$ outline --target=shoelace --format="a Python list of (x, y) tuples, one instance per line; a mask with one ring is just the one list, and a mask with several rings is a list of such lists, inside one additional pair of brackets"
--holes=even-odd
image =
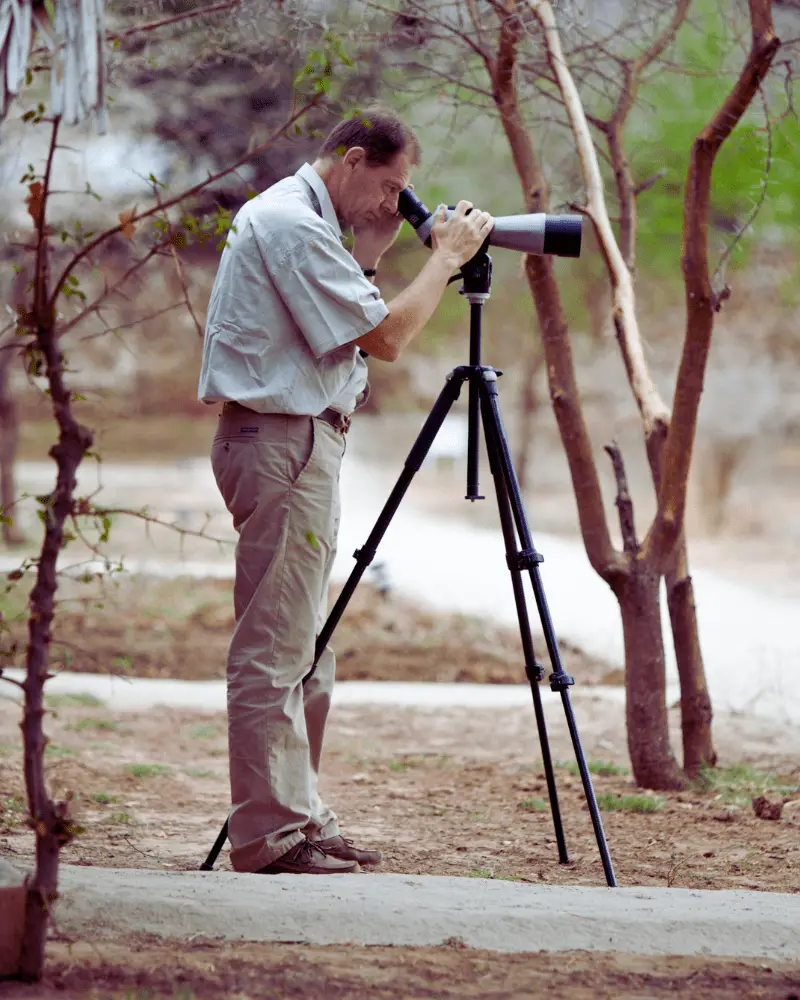
[(311, 863), (313, 860), (314, 850), (327, 856), (331, 852), (318, 843), (313, 843), (307, 840), (300, 844), (297, 856), (297, 861)]

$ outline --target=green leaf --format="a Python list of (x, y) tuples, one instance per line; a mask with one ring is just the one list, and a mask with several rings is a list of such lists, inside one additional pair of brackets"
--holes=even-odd
[(308, 531), (305, 536), (307, 540), (316, 551), (320, 551), (320, 544), (316, 536), (313, 531)]
[(44, 0), (44, 5), (51, 23), (52, 25), (55, 21), (56, 14), (53, 0)]
[(107, 542), (109, 537), (110, 531), (112, 524), (112, 520), (110, 516), (104, 513), (101, 518), (103, 529), (100, 535), (99, 541), (103, 543)]

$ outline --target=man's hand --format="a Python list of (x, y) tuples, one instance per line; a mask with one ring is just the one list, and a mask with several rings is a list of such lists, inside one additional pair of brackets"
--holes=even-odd
[(434, 224), (431, 230), (432, 248), (451, 257), (456, 268), (460, 267), (472, 258), (478, 251), (494, 227), (494, 218), (485, 212), (474, 210), (466, 214), (473, 206), (471, 202), (463, 200), (458, 202), (454, 213), (447, 219), (446, 206), (440, 205), (434, 215)]
[(384, 213), (376, 220), (368, 225), (353, 230), (354, 236), (353, 257), (364, 268), (375, 268), (381, 257), (393, 244), (397, 238), (404, 220), (402, 215), (398, 212), (392, 214)]

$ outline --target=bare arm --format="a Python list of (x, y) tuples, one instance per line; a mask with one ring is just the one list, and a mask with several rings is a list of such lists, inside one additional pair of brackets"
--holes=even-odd
[(413, 281), (387, 304), (389, 315), (374, 329), (356, 340), (356, 344), (370, 355), (384, 361), (395, 361), (411, 340), (419, 334), (434, 312), (440, 301), (449, 280), (461, 265), (461, 260), (446, 252), (438, 250), (432, 253), (422, 270)]
[(374, 329), (356, 340), (356, 344), (371, 356), (384, 361), (395, 361), (403, 350), (421, 331), (437, 307), (450, 279), (478, 250), (494, 225), (494, 221), (488, 213), (476, 211), (466, 214), (472, 207), (471, 203), (463, 201), (457, 207), (455, 214), (445, 221), (444, 209), (436, 215), (437, 221), (432, 229), (433, 252), (415, 280), (387, 304), (389, 315)]

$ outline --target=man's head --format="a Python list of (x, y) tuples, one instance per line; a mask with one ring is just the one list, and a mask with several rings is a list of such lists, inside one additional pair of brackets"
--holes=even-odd
[(412, 167), (419, 165), (420, 153), (418, 141), (410, 129), (390, 112), (376, 108), (337, 124), (324, 142), (314, 166), (325, 182), (342, 228), (367, 226), (382, 216), (396, 213), (399, 193), (409, 184)]

